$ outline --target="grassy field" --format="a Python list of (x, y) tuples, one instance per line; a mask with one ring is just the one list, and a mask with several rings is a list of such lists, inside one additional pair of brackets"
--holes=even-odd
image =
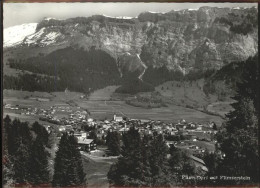
[[(223, 121), (223, 119), (217, 116), (209, 115), (205, 113), (195, 110), (172, 104), (167, 104), (167, 107), (164, 107), (147, 109), (139, 107), (135, 107), (127, 104), (123, 100), (109, 100), (112, 97), (114, 99), (113, 88), (115, 91), (116, 86), (109, 86), (111, 87), (99, 90), (94, 92), (89, 96), (89, 100), (86, 100), (78, 102), (78, 106), (88, 109), (91, 113), (92, 117), (99, 119), (111, 119), (114, 113), (131, 118), (136, 119), (143, 119), (160, 120), (169, 122), (177, 122), (181, 119), (184, 119), (188, 121), (199, 122), (203, 123), (204, 122), (215, 121), (219, 126)], [(95, 99), (102, 98), (109, 99), (100, 101)], [(117, 99), (121, 99), (118, 96)]]
[(107, 174), (109, 170), (111, 165), (116, 162), (117, 158), (115, 157), (102, 157), (96, 156), (92, 154), (82, 153), (83, 162), (84, 170), (86, 174), (87, 178), (88, 186), (93, 187), (107, 187), (109, 186), (107, 176)]
[(190, 143), (190, 144), (198, 146), (198, 147), (207, 149), (209, 151), (215, 151), (215, 144), (213, 142), (199, 141), (194, 141), (196, 142), (192, 141), (185, 141), (186, 143)]
[[(117, 86), (111, 86), (108, 88), (98, 90), (90, 95), (88, 99), (83, 99), (80, 97), (84, 94), (76, 92), (56, 92), (52, 93), (40, 92), (28, 92), (24, 91), (4, 90), (4, 104), (9, 104), (16, 105), (16, 104), (41, 108), (48, 108), (54, 105), (71, 105), (72, 100), (74, 109), (80, 108), (86, 109), (90, 112), (92, 117), (98, 119), (112, 119), (114, 113), (115, 113), (121, 116), (126, 116), (130, 118), (137, 119), (143, 119), (160, 120), (170, 122), (177, 122), (181, 119), (185, 119), (186, 121), (199, 122), (201, 123), (206, 122), (213, 121), (220, 125), (223, 121), (223, 119), (217, 116), (211, 115), (195, 110), (172, 104), (168, 104), (167, 107), (156, 108), (146, 109), (139, 107), (130, 106), (123, 101), (118, 100), (114, 101), (109, 100), (114, 90)], [(48, 98), (50, 101), (43, 102), (31, 99), (35, 97)], [(96, 100), (101, 98), (108, 99), (108, 100)]]
[(88, 100), (92, 100), (90, 101), (97, 100), (110, 100), (112, 95), (119, 86), (109, 86), (105, 87), (105, 88), (94, 91), (89, 97)]
[(233, 107), (229, 104), (231, 104), (235, 101), (231, 100), (230, 101), (218, 102), (213, 103), (208, 105), (207, 108), (207, 109), (209, 112), (218, 113), (223, 116), (233, 110)]
[(206, 95), (203, 90), (203, 87), (205, 83), (204, 79), (199, 79), (201, 80), (191, 81), (180, 82), (174, 81), (169, 81), (162, 84), (156, 87), (156, 91), (160, 93), (162, 97), (162, 100), (166, 103), (170, 103), (178, 105), (189, 108), (196, 109), (202, 111), (206, 113), (218, 115), (224, 117), (228, 113), (233, 110), (233, 109), (230, 104), (234, 102), (230, 97), (230, 96), (225, 97), (220, 100), (216, 93), (216, 95), (214, 95), (210, 94)]
[(220, 117), (206, 114), (202, 112), (196, 110), (190, 109), (184, 107), (173, 105), (169, 105), (166, 107), (146, 109), (140, 107), (136, 107), (128, 105), (123, 101), (86, 101), (88, 100), (78, 103), (78, 106), (88, 109), (91, 113), (91, 116), (98, 119), (112, 118), (113, 114), (115, 113), (122, 116), (126, 116), (130, 118), (137, 119), (143, 119), (160, 120), (169, 122), (178, 122), (178, 120), (183, 119), (187, 121), (199, 122), (201, 123), (206, 122), (213, 121), (220, 125), (223, 120)]
[(230, 109), (229, 103), (233, 101), (231, 99), (227, 97), (224, 102), (223, 100), (221, 103), (216, 95), (206, 95), (203, 90), (203, 87), (205, 83), (204, 79), (199, 79), (201, 80), (183, 82), (171, 81), (166, 82), (156, 87), (156, 91), (160, 92), (161, 95), (169, 99), (175, 104), (181, 105), (184, 106), (191, 106), (197, 108), (202, 109), (213, 103), (217, 103), (221, 104), (227, 108), (228, 109)]

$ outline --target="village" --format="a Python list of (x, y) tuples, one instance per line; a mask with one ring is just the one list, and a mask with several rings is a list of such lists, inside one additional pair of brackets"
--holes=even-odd
[[(202, 160), (200, 158), (201, 155), (206, 152), (215, 152), (215, 145), (216, 141), (214, 136), (217, 132), (216, 124), (213, 122), (202, 123), (194, 122), (186, 122), (186, 120), (182, 119), (175, 123), (143, 119), (131, 119), (121, 116), (116, 113), (111, 118), (101, 120), (93, 119), (88, 111), (78, 107), (62, 106), (57, 105), (49, 107), (48, 109), (33, 107), (24, 107), (17, 105), (6, 104), (4, 107), (7, 111), (12, 111), (21, 115), (37, 117), (40, 121), (46, 122), (44, 126), (49, 133), (53, 133), (57, 137), (58, 141), (63, 133), (66, 132), (69, 134), (73, 134), (78, 140), (79, 150), (90, 154), (94, 151), (100, 150), (105, 143), (108, 132), (118, 132), (121, 136), (133, 126), (138, 130), (141, 136), (157, 134), (162, 134), (168, 147), (172, 147), (173, 146), (180, 149), (185, 150), (190, 153), (191, 159), (203, 169), (207, 171)], [(95, 132), (95, 138), (90, 134)]]

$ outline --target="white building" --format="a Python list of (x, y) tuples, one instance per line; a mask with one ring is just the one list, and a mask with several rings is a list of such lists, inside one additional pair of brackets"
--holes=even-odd
[(117, 116), (115, 114), (113, 120), (117, 122), (119, 122), (123, 121), (123, 117)]

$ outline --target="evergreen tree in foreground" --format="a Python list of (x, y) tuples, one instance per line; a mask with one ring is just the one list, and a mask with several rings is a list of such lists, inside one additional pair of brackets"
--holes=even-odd
[(182, 175), (194, 176), (195, 175), (200, 175), (196, 170), (196, 168), (194, 164), (193, 164), (191, 160), (188, 156), (189, 155), (187, 152), (183, 151), (180, 149), (173, 146), (170, 149), (170, 154), (171, 156), (169, 160), (170, 172), (171, 170), (172, 183), (175, 185), (195, 185), (197, 184), (196, 180), (183, 180)]
[[(30, 184), (36, 186), (49, 183), (48, 158), (44, 145), (43, 141), (44, 139), (42, 134), (36, 134), (36, 140), (32, 135), (32, 131), (29, 126), (27, 122), (21, 122), (17, 119), (11, 121), (8, 115), (4, 120), (4, 155), (5, 159), (4, 164), (4, 184), (14, 183), (19, 185), (24, 184)], [(37, 126), (44, 128), (40, 125)]]
[(32, 149), (31, 150), (32, 142), (33, 142), (28, 123), (24, 122), (20, 122), (17, 118), (11, 122), (7, 128), (6, 126), (7, 139), (8, 155), (9, 153), (10, 160), (13, 164), (13, 173), (12, 180), (13, 178), (15, 184), (21, 184), (30, 183), (31, 170), (30, 165), (30, 157)]
[(3, 185), (7, 185), (11, 184), (13, 180), (12, 181), (13, 173), (13, 164), (11, 160), (10, 161), (10, 156), (8, 152), (8, 146), (7, 141), (8, 143), (8, 137), (7, 130), (11, 125), (11, 120), (9, 116), (8, 115), (4, 118), (3, 135), (3, 153), (2, 157), (3, 173)]
[[(259, 183), (259, 164), (258, 141), (259, 109), (259, 77), (258, 56), (248, 59), (244, 64), (244, 71), (242, 76), (241, 83), (237, 84), (237, 93), (234, 98), (237, 101), (232, 105), (235, 110), (227, 115), (228, 120), (225, 123), (223, 128), (217, 136), (218, 143), (218, 148), (222, 153), (223, 160), (218, 164), (218, 174), (232, 176), (247, 176), (251, 178), (250, 181), (240, 181), (238, 180), (228, 183), (233, 184), (255, 184)], [(226, 181), (221, 183), (226, 184)]]
[(106, 143), (110, 152), (111, 155), (114, 156), (118, 156), (120, 153), (121, 148), (120, 147), (120, 136), (118, 132), (108, 132), (106, 139)]
[(152, 185), (155, 186), (169, 186), (171, 181), (169, 174), (169, 166), (167, 157), (168, 149), (167, 145), (166, 145), (162, 135), (160, 133), (159, 135), (155, 134), (152, 141), (151, 142), (151, 150), (150, 163), (152, 175)]
[(59, 186), (63, 187), (70, 186), (82, 186), (86, 185), (85, 172), (84, 174), (81, 156), (80, 152), (77, 149), (77, 141), (75, 137), (66, 133), (62, 135), (56, 155), (54, 167), (54, 171), (53, 180), (52, 182), (53, 186)]
[(30, 183), (33, 185), (38, 185), (49, 184), (49, 177), (48, 162), (48, 158), (47, 153), (45, 150), (44, 143), (42, 143), (42, 139), (38, 135), (36, 139), (33, 143), (32, 145), (32, 149), (30, 159), (31, 170)]
[(140, 146), (141, 140), (140, 134), (138, 132), (133, 126), (130, 130), (123, 135), (123, 144), (122, 148), (121, 155), (116, 163), (112, 165), (108, 173), (108, 178), (111, 185), (120, 186), (144, 186), (147, 184), (144, 180), (144, 161), (142, 157), (142, 151)]
[(41, 125), (37, 122), (36, 122), (32, 124), (32, 129), (31, 127), (32, 131), (34, 131), (37, 135), (37, 137), (39, 141), (45, 145), (43, 146), (48, 146), (48, 141), (49, 135), (45, 127)]
[(171, 182), (169, 171), (169, 167), (167, 157), (167, 147), (163, 139), (162, 135), (156, 135), (152, 137), (145, 135), (142, 139), (137, 129), (133, 127), (123, 135), (123, 144), (122, 148), (121, 155), (116, 163), (112, 165), (108, 173), (108, 178), (111, 185), (118, 186), (169, 186)]
[(23, 184), (30, 183), (31, 170), (30, 167), (31, 167), (29, 162), (30, 156), (30, 151), (31, 151), (29, 146), (22, 142), (22, 140), (19, 141), (21, 142), (20, 144), (12, 159), (14, 166), (13, 165), (14, 174), (13, 178), (15, 183), (18, 184)]

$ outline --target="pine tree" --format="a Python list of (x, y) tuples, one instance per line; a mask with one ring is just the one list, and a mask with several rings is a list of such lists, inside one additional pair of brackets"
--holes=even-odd
[[(222, 152), (223, 160), (219, 163), (218, 172), (219, 174), (233, 176), (250, 176), (250, 183), (259, 183), (259, 168), (256, 167), (259, 166), (258, 139), (258, 133), (257, 135), (259, 120), (259, 77), (258, 60), (258, 56), (252, 57), (254, 58), (249, 58), (243, 65), (243, 73), (241, 77), (241, 82), (237, 84), (237, 92), (234, 98), (237, 101), (232, 105), (235, 110), (227, 115), (228, 119), (223, 126), (223, 128), (217, 136), (218, 144), (218, 150)], [(238, 184), (249, 183), (248, 181), (233, 181), (232, 184)]]
[(20, 120), (16, 119), (13, 121), (10, 120), (9, 116), (7, 116), (4, 121), (4, 129), (5, 135), (4, 135), (6, 139), (4, 141), (6, 161), (8, 162), (6, 165), (7, 179), (13, 179), (13, 183), (18, 184), (29, 184), (38, 185), (44, 183), (48, 183), (49, 178), (49, 174), (47, 170), (48, 164), (47, 154), (44, 147), (42, 136), (41, 134), (38, 134), (35, 141), (33, 139), (30, 128), (27, 122), (20, 122)]
[(8, 129), (8, 153), (9, 151), (10, 158), (13, 163), (13, 177), (14, 181), (16, 184), (20, 184), (29, 183), (30, 178), (31, 174), (30, 161), (31, 150), (32, 136), (27, 122), (21, 122), (17, 119), (15, 119), (12, 123)]
[(120, 186), (164, 186), (169, 185), (168, 173), (167, 152), (167, 147), (161, 135), (153, 137), (145, 135), (142, 139), (138, 131), (135, 127), (131, 127), (130, 130), (123, 135), (123, 144), (122, 148), (121, 155), (116, 163), (112, 165), (108, 173), (108, 178), (111, 185)]
[(171, 156), (169, 160), (169, 164), (171, 173), (171, 176), (172, 180), (171, 181), (173, 185), (194, 185), (195, 183), (193, 180), (189, 181), (186, 180), (184, 181), (183, 182), (182, 175), (186, 175), (190, 176), (192, 175), (196, 175), (195, 167), (188, 156), (188, 154), (184, 151), (182, 151), (174, 146), (170, 148), (170, 154)]
[(108, 151), (109, 150), (111, 155), (114, 156), (118, 156), (120, 153), (121, 148), (120, 147), (120, 136), (118, 132), (108, 132), (106, 139), (106, 143), (108, 147)]
[(61, 138), (59, 145), (59, 147), (56, 153), (56, 156), (54, 162), (54, 173), (52, 183), (55, 186), (66, 186), (69, 184), (66, 182), (69, 177), (67, 177), (66, 171), (67, 165), (69, 161), (68, 157), (68, 153), (70, 152), (68, 149), (68, 135), (64, 134)]
[(86, 184), (85, 174), (83, 170), (83, 168), (81, 156), (80, 152), (77, 149), (77, 141), (75, 137), (66, 133), (62, 135), (59, 145), (59, 149), (56, 153), (54, 168), (54, 173), (53, 180), (52, 182), (53, 186), (82, 186)]
[(152, 186), (153, 182), (152, 171), (150, 161), (151, 163), (150, 159), (152, 155), (151, 151), (151, 147), (152, 137), (147, 135), (144, 135), (144, 136), (141, 143), (142, 159), (143, 164), (142, 173), (142, 181), (146, 182), (145, 183), (145, 186)]
[(120, 186), (143, 186), (147, 184), (143, 180), (143, 161), (141, 147), (140, 148), (141, 139), (140, 135), (138, 132), (138, 130), (131, 126), (130, 130), (123, 135), (123, 143), (121, 155), (118, 160), (116, 164), (112, 165), (108, 173), (108, 178), (111, 185)]
[(44, 143), (43, 145), (42, 140), (38, 135), (36, 139), (33, 143), (32, 145), (31, 152), (30, 160), (31, 170), (30, 183), (33, 185), (38, 185), (49, 184), (49, 177), (48, 162), (48, 158), (47, 153), (45, 150)]
[(10, 156), (8, 152), (8, 144), (7, 146), (8, 140), (7, 128), (11, 126), (11, 120), (9, 116), (8, 115), (4, 118), (3, 135), (3, 156), (2, 160), (3, 168), (3, 185), (7, 185), (12, 183), (13, 171), (13, 164), (11, 160), (10, 161)]
[(204, 161), (206, 166), (208, 169), (208, 171), (207, 175), (210, 176), (214, 176), (216, 173), (217, 167), (220, 159), (218, 155), (216, 154), (218, 153), (208, 153), (210, 152), (206, 150), (204, 155), (203, 160)]
[(48, 144), (48, 139), (49, 135), (47, 131), (44, 126), (40, 125), (38, 122), (34, 122), (31, 129), (32, 130), (37, 134), (38, 139), (41, 139), (41, 141), (46, 147)]
[(94, 129), (95, 130), (90, 131), (89, 136), (88, 138), (91, 139), (93, 139), (95, 143), (97, 143), (98, 137), (97, 138), (97, 133), (95, 132), (98, 132)]
[(29, 183), (30, 181), (31, 169), (29, 164), (30, 152), (31, 151), (29, 146), (27, 144), (23, 143), (22, 139), (19, 140), (20, 144), (19, 147), (15, 153), (12, 160), (13, 160), (14, 166), (14, 177), (13, 177), (16, 184), (22, 184)]
[(155, 186), (166, 186), (170, 184), (169, 174), (168, 163), (167, 157), (168, 149), (166, 145), (162, 135), (160, 134), (158, 135), (154, 135), (154, 137), (151, 143), (151, 154), (150, 161), (152, 177), (153, 181), (152, 185)]

